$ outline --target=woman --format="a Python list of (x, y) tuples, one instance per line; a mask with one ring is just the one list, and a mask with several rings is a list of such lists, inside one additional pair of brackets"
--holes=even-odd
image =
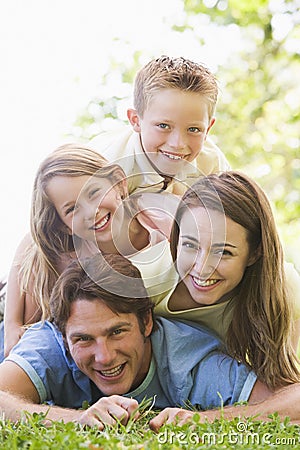
[[(258, 185), (244, 175), (236, 172), (225, 172), (219, 175), (210, 175), (198, 181), (184, 194), (176, 213), (170, 241), (172, 255), (178, 274), (178, 283), (174, 291), (161, 299), (154, 312), (168, 317), (186, 319), (201, 323), (215, 331), (224, 341), (230, 355), (246, 364), (250, 364), (262, 381), (272, 388), (299, 380), (297, 361), (292, 345), (293, 319), (299, 319), (299, 305), (295, 305), (289, 300), (295, 298), (290, 290), (287, 296), (285, 273), (289, 274), (290, 269), (287, 265), (284, 271), (283, 254), (270, 205), (265, 195)], [(293, 331), (298, 339), (298, 330)]]

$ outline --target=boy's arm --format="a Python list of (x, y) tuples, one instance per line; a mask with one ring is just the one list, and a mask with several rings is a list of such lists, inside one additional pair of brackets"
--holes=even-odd
[[(257, 381), (254, 386), (247, 405), (233, 406), (229, 406), (222, 409), (203, 411), (199, 413), (202, 421), (212, 422), (216, 419), (223, 418), (230, 420), (237, 417), (255, 417), (259, 420), (270, 420), (268, 416), (273, 413), (277, 412), (282, 419), (289, 417), (292, 423), (300, 423), (300, 384), (298, 383), (280, 389), (273, 393), (261, 382)], [(195, 413), (195, 411), (189, 411), (178, 408), (166, 408), (154, 418), (150, 422), (150, 428), (157, 432), (163, 424), (167, 424), (176, 423), (180, 425), (190, 421)]]
[(135, 400), (119, 396), (103, 397), (92, 406), (85, 411), (39, 404), (40, 400), (37, 390), (29, 377), (16, 363), (9, 361), (4, 361), (0, 366), (0, 410), (3, 414), (5, 419), (9, 419), (12, 421), (17, 421), (24, 417), (24, 412), (33, 413), (45, 413), (47, 419), (51, 420), (69, 422), (75, 422), (91, 426), (95, 425), (102, 430), (105, 423), (113, 426), (116, 422), (114, 417), (118, 418), (125, 425), (131, 415), (135, 413), (135, 418), (139, 417), (136, 411), (138, 404)]

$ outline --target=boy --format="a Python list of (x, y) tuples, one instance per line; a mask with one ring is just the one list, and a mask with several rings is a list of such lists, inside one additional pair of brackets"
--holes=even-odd
[(100, 134), (90, 141), (91, 147), (97, 150), (110, 161), (117, 161), (123, 168), (128, 178), (129, 193), (147, 188), (158, 192), (165, 189), (175, 194), (181, 194), (200, 176), (229, 169), (230, 167), (224, 155), (207, 137), (208, 133), (215, 121), (214, 114), (218, 92), (217, 82), (213, 74), (204, 66), (181, 57), (177, 58), (163, 56), (148, 63), (137, 74), (134, 86), (134, 109), (128, 109), (127, 116), (132, 128), (127, 127), (116, 136), (114, 132)]

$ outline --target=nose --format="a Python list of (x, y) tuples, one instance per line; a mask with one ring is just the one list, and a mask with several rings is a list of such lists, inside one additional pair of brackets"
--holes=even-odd
[(211, 254), (211, 252), (205, 251), (200, 249), (197, 253), (194, 263), (193, 267), (198, 276), (201, 276), (201, 278), (206, 279), (210, 277), (215, 270), (217, 266), (218, 262), (218, 258)]
[(114, 361), (115, 357), (115, 350), (108, 343), (106, 339), (102, 339), (95, 342), (94, 356), (95, 362), (97, 362), (104, 366), (108, 366)]
[(96, 205), (91, 202), (85, 202), (82, 206), (84, 212), (84, 216), (85, 220), (89, 221), (94, 220), (95, 217), (97, 213), (97, 209), (98, 205)]
[(181, 150), (185, 148), (186, 142), (185, 144), (185, 139), (184, 132), (180, 130), (175, 129), (169, 134), (168, 143), (170, 149), (179, 150)]

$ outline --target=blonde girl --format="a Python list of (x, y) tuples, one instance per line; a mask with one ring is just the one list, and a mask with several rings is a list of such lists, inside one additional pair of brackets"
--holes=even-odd
[(131, 257), (134, 262), (138, 253), (138, 262), (143, 258), (150, 261), (153, 256), (152, 251), (159, 253), (155, 255), (155, 264), (150, 267), (155, 272), (161, 272), (162, 261), (168, 258), (169, 252), (162, 252), (161, 247), (170, 233), (172, 218), (167, 216), (163, 222), (165, 231), (159, 230), (153, 221), (149, 210), (141, 206), (141, 199), (128, 198), (127, 184), (123, 170), (117, 164), (110, 164), (96, 152), (88, 148), (72, 144), (68, 144), (59, 148), (48, 156), (41, 164), (37, 172), (34, 183), (31, 212), (31, 235), (25, 237), (18, 250), (9, 276), (4, 320), (5, 338), (5, 355), (21, 336), (27, 324), (49, 317), (49, 300), (52, 289), (59, 275), (72, 259), (89, 256), (97, 251), (108, 253), (119, 253), (127, 257)]

